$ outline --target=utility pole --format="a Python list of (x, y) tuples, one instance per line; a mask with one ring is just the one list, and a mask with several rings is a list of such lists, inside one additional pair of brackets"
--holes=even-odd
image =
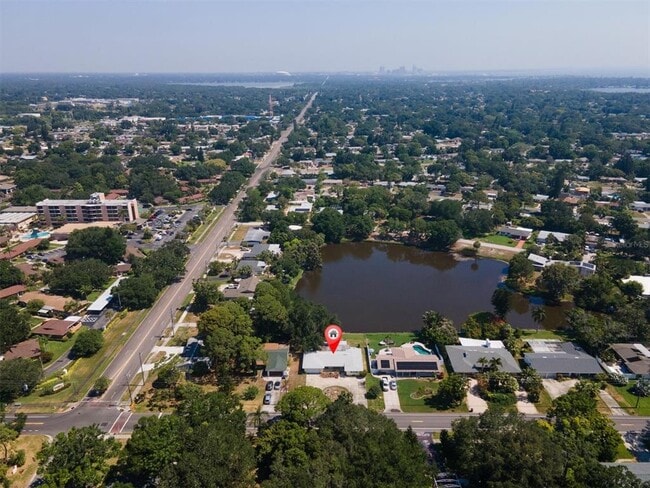
[(145, 376), (144, 372), (142, 359), (141, 352), (138, 353), (141, 370), (142, 380), (142, 386), (144, 386), (145, 380)]
[(171, 334), (173, 338), (175, 333), (174, 328), (174, 317), (173, 308), (170, 308), (170, 312), (171, 328)]

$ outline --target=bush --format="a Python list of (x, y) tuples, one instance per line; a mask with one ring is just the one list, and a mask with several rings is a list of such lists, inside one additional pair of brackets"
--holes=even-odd
[(100, 376), (96, 381), (93, 387), (93, 391), (97, 396), (101, 395), (107, 390), (111, 383), (110, 379), (104, 376)]
[(25, 464), (26, 458), (25, 451), (21, 449), (20, 449), (9, 457), (7, 461), (7, 464), (11, 466), (14, 465), (20, 467), (21, 467)]
[(373, 385), (369, 387), (365, 395), (367, 399), (375, 399), (379, 397), (382, 393), (382, 391), (381, 387), (377, 384), (373, 384)]
[(623, 386), (627, 385), (629, 381), (628, 378), (621, 374), (613, 373), (608, 375), (608, 380), (612, 385), (617, 386)]
[(245, 390), (242, 396), (243, 400), (250, 401), (255, 399), (259, 392), (259, 388), (258, 387), (254, 385), (249, 385)]

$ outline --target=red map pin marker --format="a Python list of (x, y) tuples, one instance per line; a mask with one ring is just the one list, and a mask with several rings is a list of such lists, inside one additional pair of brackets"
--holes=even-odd
[(332, 353), (335, 353), (343, 335), (342, 329), (337, 325), (332, 324), (332, 325), (327, 326), (324, 333), (325, 339)]

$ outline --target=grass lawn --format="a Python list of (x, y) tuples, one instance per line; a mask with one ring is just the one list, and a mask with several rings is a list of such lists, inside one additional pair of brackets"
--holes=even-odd
[[(367, 399), (369, 409), (378, 412), (383, 412), (385, 408), (383, 393), (375, 399)], [(367, 374), (365, 380), (366, 392), (374, 385), (380, 386), (380, 380), (370, 374)]]
[(458, 407), (451, 409), (444, 409), (437, 405), (433, 396), (438, 391), (439, 382), (431, 380), (419, 379), (399, 379), (397, 382), (397, 390), (402, 411), (406, 413), (430, 413), (443, 410), (449, 412), (466, 412), (468, 411), (465, 403)]
[(288, 287), (292, 289), (296, 289), (295, 288), (302, 277), (304, 271), (301, 269), (296, 277), (295, 277), (289, 282)]
[(206, 218), (202, 224), (193, 232), (188, 241), (189, 244), (193, 244), (201, 242), (209, 231), (216, 223), (223, 210), (224, 207), (220, 206), (216, 206), (210, 213)]
[[(10, 443), (10, 451), (15, 452), (20, 449), (25, 450), (25, 464), (17, 469), (16, 473), (12, 475), (12, 469), (7, 469), (7, 479), (11, 482), (11, 486), (18, 487), (24, 487), (29, 486), (29, 483), (36, 472), (38, 467), (38, 463), (36, 459), (36, 454), (41, 448), (46, 439), (46, 436), (34, 435), (22, 435), (17, 439)], [(26, 421), (29, 423), (29, 419)]]
[[(623, 408), (631, 414), (646, 416), (650, 415), (650, 397), (638, 397), (630, 391), (636, 382), (631, 380), (626, 386), (618, 386), (608, 385), (607, 390), (619, 404)], [(636, 407), (637, 403), (638, 399), (638, 407)]]
[(534, 405), (540, 413), (545, 414), (549, 410), (552, 405), (552, 399), (546, 389), (542, 388), (540, 395), (539, 401)]
[(489, 243), (511, 247), (516, 247), (518, 241), (503, 235), (489, 235), (478, 240)]
[(90, 302), (94, 302), (103, 292), (103, 291), (117, 281), (117, 279), (111, 279), (109, 283), (104, 287), (100, 290), (96, 290), (87, 295), (86, 300)]
[(408, 332), (392, 332), (370, 333), (344, 333), (343, 340), (347, 341), (349, 345), (356, 346), (365, 347), (367, 341), (370, 348), (372, 348), (376, 352), (384, 346), (380, 346), (379, 342), (388, 339), (394, 341), (394, 346), (399, 346), (410, 341), (415, 340), (415, 334)]
[(623, 442), (621, 442), (618, 447), (617, 449), (616, 456), (616, 460), (634, 460), (635, 458), (633, 454), (626, 448)]
[(246, 225), (243, 225), (239, 224), (236, 229), (231, 235), (229, 238), (229, 241), (237, 242), (238, 241), (242, 241), (244, 238), (247, 232), (251, 227)]
[(174, 336), (170, 340), (167, 345), (170, 346), (184, 346), (190, 337), (195, 337), (198, 333), (198, 329), (195, 327), (177, 327)]
[(48, 340), (44, 346), (45, 351), (52, 353), (52, 359), (48, 363), (44, 363), (44, 367), (60, 358), (63, 355), (68, 352), (74, 343), (74, 340), (61, 341), (55, 340)]
[(523, 340), (534, 339), (549, 339), (564, 340), (568, 340), (568, 337), (560, 331), (556, 330), (547, 330), (541, 329), (538, 331), (526, 329), (521, 329), (523, 333), (522, 338)]
[(135, 312), (130, 312), (122, 319), (117, 319), (111, 322), (104, 333), (105, 344), (93, 357), (77, 359), (68, 369), (66, 380), (72, 385), (52, 395), (40, 396), (38, 389), (31, 394), (18, 400), (23, 406), (20, 411), (54, 412), (68, 403), (81, 400), (91, 388), (96, 380), (103, 373), (117, 353), (121, 349), (145, 316), (147, 310)]

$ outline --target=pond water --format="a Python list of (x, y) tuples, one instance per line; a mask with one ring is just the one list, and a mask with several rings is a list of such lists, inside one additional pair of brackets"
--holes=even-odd
[[(295, 289), (303, 297), (324, 305), (340, 319), (344, 330), (351, 332), (413, 331), (422, 327), (421, 316), (426, 310), (434, 310), (452, 319), (458, 328), (472, 313), (492, 310), (491, 297), (507, 271), (507, 263), (490, 259), (463, 259), (447, 253), (428, 252), (417, 248), (393, 244), (364, 242), (330, 245), (323, 248), (323, 269), (305, 273)], [(515, 328), (536, 328), (531, 315), (532, 308), (541, 305), (541, 300), (530, 299), (516, 294), (512, 301), (512, 308), (506, 318)], [(544, 328), (553, 329), (563, 324), (564, 307), (547, 307)]]

